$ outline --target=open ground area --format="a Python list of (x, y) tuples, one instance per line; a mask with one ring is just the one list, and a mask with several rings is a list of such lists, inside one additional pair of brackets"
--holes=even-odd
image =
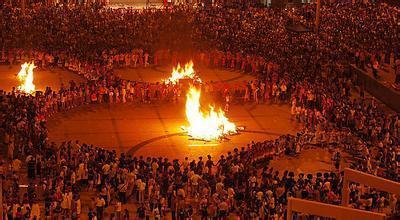
[(103, 104), (86, 106), (63, 113), (59, 113), (50, 119), (48, 124), (50, 140), (60, 142), (67, 140), (78, 140), (84, 143), (91, 144), (122, 153), (156, 157), (163, 156), (172, 159), (182, 159), (187, 156), (195, 160), (199, 155), (204, 157), (208, 154), (217, 157), (230, 151), (237, 147), (242, 147), (254, 141), (272, 140), (283, 134), (294, 134), (300, 126), (290, 119), (290, 113), (288, 105), (281, 106), (265, 104), (261, 105), (233, 105), (227, 115), (230, 120), (239, 126), (245, 126), (246, 130), (238, 135), (229, 137), (229, 140), (207, 142), (190, 140), (188, 136), (182, 134), (181, 126), (188, 125), (185, 116), (185, 108), (184, 103), (174, 104), (151, 104), (147, 105), (127, 103), (128, 104), (113, 105)]
[[(83, 82), (86, 80), (77, 74), (62, 69), (56, 68), (42, 70), (35, 68), (34, 71), (34, 82), (37, 91), (45, 91), (46, 87), (50, 87), (55, 90), (59, 90), (62, 84), (65, 86), (69, 86), (69, 81), (73, 80), (77, 83)], [(18, 72), (22, 69), (20, 65), (11, 65), (13, 66), (5, 65), (0, 65), (0, 88), (6, 91), (11, 91), (13, 87), (17, 87), (19, 84), (17, 77)]]
[[(182, 159), (186, 156), (195, 159), (200, 156), (204, 157), (209, 154), (216, 158), (236, 148), (247, 146), (252, 141), (272, 140), (283, 134), (293, 134), (301, 128), (291, 118), (289, 105), (252, 104), (240, 105), (232, 105), (227, 117), (237, 125), (245, 127), (245, 131), (237, 135), (231, 136), (226, 140), (208, 142), (192, 140), (180, 128), (187, 125), (185, 113), (185, 99), (183, 95), (177, 104), (169, 103), (144, 104), (140, 103), (129, 103), (112, 105), (108, 104), (98, 104), (81, 107), (65, 112), (58, 113), (49, 119), (48, 127), (50, 140), (58, 143), (68, 140), (79, 140), (80, 142), (115, 150), (119, 153), (125, 153), (137, 155), (158, 157), (162, 156), (172, 159)], [(154, 66), (147, 68), (123, 68), (116, 71), (122, 78), (137, 81), (158, 82), (169, 77), (173, 67), (161, 66)], [(252, 76), (237, 72), (206, 68), (196, 68), (203, 80), (232, 84), (254, 79)], [(63, 81), (70, 80), (66, 77)]]

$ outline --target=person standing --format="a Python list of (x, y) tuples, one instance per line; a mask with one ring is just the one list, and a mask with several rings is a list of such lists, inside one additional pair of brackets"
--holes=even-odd
[(336, 170), (339, 170), (340, 167), (341, 155), (339, 151), (335, 151), (333, 156), (333, 160), (334, 164)]
[(71, 193), (68, 189), (63, 195), (62, 193), (62, 199), (61, 206), (63, 211), (63, 215), (68, 218), (70, 217), (71, 206), (72, 202), (72, 191)]
[(398, 86), (400, 85), (400, 58), (398, 58), (395, 62), (395, 85)]
[(35, 218), (40, 219), (41, 219), (40, 211), (40, 207), (38, 202), (37, 201), (34, 201), (33, 205), (32, 203), (31, 216), (33, 218), (37, 217)]
[(95, 212), (91, 209), (89, 209), (88, 215), (88, 219), (91, 220), (95, 220), (97, 217)]
[(281, 101), (285, 101), (286, 99), (286, 95), (287, 87), (285, 81), (282, 81), (280, 86), (281, 94), (280, 92), (281, 96)]
[(124, 212), (123, 216), (123, 220), (129, 220), (130, 218), (130, 214), (128, 209), (125, 209)]
[(378, 74), (379, 64), (377, 60), (376, 59), (373, 63), (372, 68), (374, 78), (376, 79), (378, 78)]
[(253, 89), (253, 99), (256, 104), (260, 103), (259, 102), (258, 98), (259, 88), (256, 84)]
[(32, 156), (28, 162), (28, 177), (31, 179), (35, 179), (35, 171), (36, 165), (33, 157)]
[(138, 64), (139, 57), (136, 51), (135, 51), (132, 57), (132, 58), (134, 62), (134, 68), (138, 67), (137, 66), (137, 62)]
[(143, 203), (142, 203), (140, 207), (138, 207), (137, 212), (137, 218), (140, 220), (144, 220), (146, 216), (146, 209)]
[(136, 183), (137, 185), (138, 193), (139, 197), (138, 199), (139, 203), (143, 203), (145, 198), (144, 195), (146, 187), (146, 183), (144, 182), (140, 179), (138, 179)]
[(122, 204), (120, 200), (116, 200), (116, 201), (114, 205), (114, 210), (116, 218), (116, 219), (120, 220), (122, 216), (121, 211), (122, 213)]
[(81, 204), (80, 198), (79, 194), (75, 195), (74, 196), (73, 203), (74, 211), (76, 218), (76, 219), (80, 219), (81, 209), (82, 209)]
[(99, 220), (103, 220), (104, 212), (104, 207), (106, 203), (104, 199), (100, 194), (96, 199), (96, 204), (95, 202), (96, 206), (97, 218)]
[(144, 65), (146, 68), (149, 64), (149, 54), (146, 52), (144, 55)]
[(245, 103), (249, 101), (250, 99), (250, 90), (248, 86), (246, 86), (245, 90), (244, 101)]
[(177, 215), (176, 216), (177, 212), (177, 199), (175, 195), (173, 194), (172, 193), (171, 198), (170, 206), (172, 219), (176, 219)]
[(128, 188), (128, 184), (127, 181), (122, 182), (118, 187), (119, 193), (119, 200), (120, 200), (122, 204), (126, 204), (126, 193)]
[(225, 102), (226, 100), (225, 105), (224, 111), (226, 112), (230, 111), (229, 110), (230, 105), (231, 97), (229, 92), (227, 92), (225, 98)]

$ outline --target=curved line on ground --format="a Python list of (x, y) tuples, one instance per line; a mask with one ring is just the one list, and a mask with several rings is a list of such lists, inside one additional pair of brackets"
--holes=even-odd
[[(135, 145), (127, 151), (128, 156), (129, 155), (133, 155), (141, 148), (149, 144), (165, 138), (169, 138), (169, 137), (185, 135), (187, 133), (185, 132), (176, 132), (178, 133), (173, 133), (156, 137), (143, 141)], [(248, 130), (239, 131), (242, 133), (253, 133), (262, 134), (279, 136), (284, 134), (279, 133), (266, 131)]]
[(174, 136), (177, 136), (185, 134), (187, 132), (177, 132), (179, 133), (174, 133), (160, 136), (149, 139), (141, 142), (133, 146), (127, 153), (128, 155), (132, 155), (141, 148), (153, 142), (166, 138)]

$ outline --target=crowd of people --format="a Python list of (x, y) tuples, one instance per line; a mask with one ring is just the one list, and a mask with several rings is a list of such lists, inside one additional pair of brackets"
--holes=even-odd
[[(293, 33), (284, 28), (293, 15), (311, 21), (314, 8), (309, 6), (291, 10), (266, 8), (260, 9), (209, 8), (205, 10), (179, 7), (161, 11), (101, 8), (103, 7), (52, 7), (36, 5), (23, 14), (19, 10), (6, 5), (0, 10), (1, 48), (1, 63), (12, 64), (34, 60), (39, 68), (62, 67), (82, 75), (88, 81), (81, 84), (71, 82), (56, 92), (50, 88), (33, 96), (21, 94), (14, 90), (0, 94), (2, 126), (6, 134), (5, 141), (8, 147), (8, 163), (2, 163), (6, 180), (4, 186), (4, 219), (38, 219), (43, 216), (54, 219), (68, 218), (78, 219), (85, 205), (89, 206), (88, 219), (104, 219), (104, 213), (107, 209), (111, 219), (145, 219), (148, 215), (160, 219), (171, 213), (173, 219), (189, 219), (193, 216), (224, 219), (231, 214), (247, 219), (284, 219), (288, 197), (295, 197), (335, 204), (340, 203), (343, 176), (339, 169), (326, 173), (294, 175), (291, 171), (280, 172), (268, 166), (268, 160), (286, 155), (300, 154), (302, 149), (314, 145), (335, 148), (335, 161), (340, 161), (339, 149), (357, 157), (351, 168), (399, 181), (399, 136), (400, 122), (397, 114), (380, 109), (376, 102), (367, 99), (362, 89), (355, 90), (354, 77), (349, 70), (349, 64), (354, 63), (362, 68), (378, 68), (381, 63), (393, 64), (399, 57), (399, 9), (385, 4), (362, 5), (342, 4), (326, 5), (322, 7), (322, 18), (319, 33)], [(180, 86), (175, 84), (136, 82), (123, 79), (113, 73), (114, 68), (156, 65), (161, 62), (176, 63), (181, 60), (180, 52), (192, 55), (197, 64), (240, 71), (256, 76), (257, 80), (236, 85), (208, 82), (203, 85), (204, 92), (223, 102), (228, 94), (237, 102), (290, 102), (292, 117), (304, 124), (304, 130), (295, 135), (284, 135), (275, 140), (255, 143), (216, 158), (205, 155), (197, 159), (172, 160), (160, 157), (150, 158), (121, 154), (88, 144), (67, 141), (58, 146), (47, 139), (46, 118), (59, 111), (63, 111), (89, 103), (159, 102), (180, 100)], [(397, 214), (398, 204), (396, 196), (354, 183), (351, 187), (350, 201), (351, 207), (377, 211), (389, 207), (393, 215)], [(81, 192), (97, 192), (89, 204), (82, 204), (80, 198)], [(137, 203), (136, 213), (123, 208), (125, 203)], [(29, 180), (25, 190), (22, 186), (25, 181), (24, 172)]]

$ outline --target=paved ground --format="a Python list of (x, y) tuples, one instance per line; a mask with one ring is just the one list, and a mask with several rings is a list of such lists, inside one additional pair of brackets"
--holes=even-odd
[[(215, 142), (206, 142), (190, 140), (186, 135), (182, 134), (181, 125), (187, 125), (184, 109), (184, 97), (179, 104), (153, 104), (147, 105), (130, 103), (115, 105), (102, 104), (87, 106), (63, 113), (56, 114), (48, 123), (50, 140), (60, 142), (67, 140), (77, 140), (115, 150), (120, 153), (127, 152), (131, 154), (149, 156), (165, 156), (171, 158), (183, 158), (187, 156), (194, 158), (209, 155), (218, 156), (232, 150), (236, 147), (244, 146), (253, 140), (258, 141), (269, 139), (273, 139), (282, 134), (289, 133), (295, 133), (299, 126), (290, 120), (289, 107), (285, 105), (253, 105), (253, 104), (233, 106), (227, 116), (239, 126), (246, 126), (246, 131), (236, 136), (231, 137), (229, 141)], [(169, 77), (173, 66), (155, 66), (146, 68), (125, 68), (116, 70), (116, 74), (126, 79), (150, 82), (156, 82)], [(205, 68), (194, 66), (203, 81), (218, 81), (230, 84), (255, 79), (251, 76), (236, 72)], [(63, 81), (68, 81), (66, 77)]]
[[(299, 155), (291, 157), (292, 156), (285, 156), (280, 158), (276, 158), (270, 162), (270, 166), (281, 171), (287, 170), (292, 171), (297, 175), (300, 173), (309, 173), (314, 174), (318, 172), (327, 172), (336, 171), (331, 159), (333, 153), (326, 148), (325, 149), (318, 147), (314, 148), (306, 149), (302, 151)], [(344, 160), (342, 158), (341, 167), (348, 167), (348, 154), (343, 151)]]
[(138, 155), (153, 156), (163, 156), (182, 159), (186, 156), (193, 158), (209, 155), (218, 156), (231, 150), (235, 147), (245, 146), (253, 140), (258, 141), (275, 138), (280, 135), (288, 133), (295, 133), (300, 126), (291, 120), (288, 105), (271, 105), (267, 104), (253, 105), (253, 104), (233, 106), (227, 116), (238, 125), (246, 127), (246, 131), (233, 137), (228, 141), (216, 142), (207, 142), (190, 140), (186, 135), (182, 134), (181, 125), (187, 125), (184, 109), (184, 102), (178, 104), (151, 104), (147, 105), (130, 103), (115, 105), (103, 104), (87, 106), (63, 113), (56, 114), (48, 123), (50, 140), (58, 142), (66, 140), (78, 140), (110, 149), (114, 149), (118, 152), (126, 152)]
[[(37, 90), (44, 91), (47, 85), (54, 89), (59, 89), (62, 83), (68, 86), (69, 81), (73, 80), (76, 82), (84, 82), (83, 78), (77, 74), (57, 68), (50, 70), (40, 70), (36, 68), (34, 71), (34, 79), (33, 83), (35, 84)], [(11, 66), (5, 65), (0, 65), (0, 89), (7, 91), (11, 91), (12, 87), (16, 87), (20, 84), (17, 79), (17, 75), (20, 70), (20, 65), (15, 65)]]

